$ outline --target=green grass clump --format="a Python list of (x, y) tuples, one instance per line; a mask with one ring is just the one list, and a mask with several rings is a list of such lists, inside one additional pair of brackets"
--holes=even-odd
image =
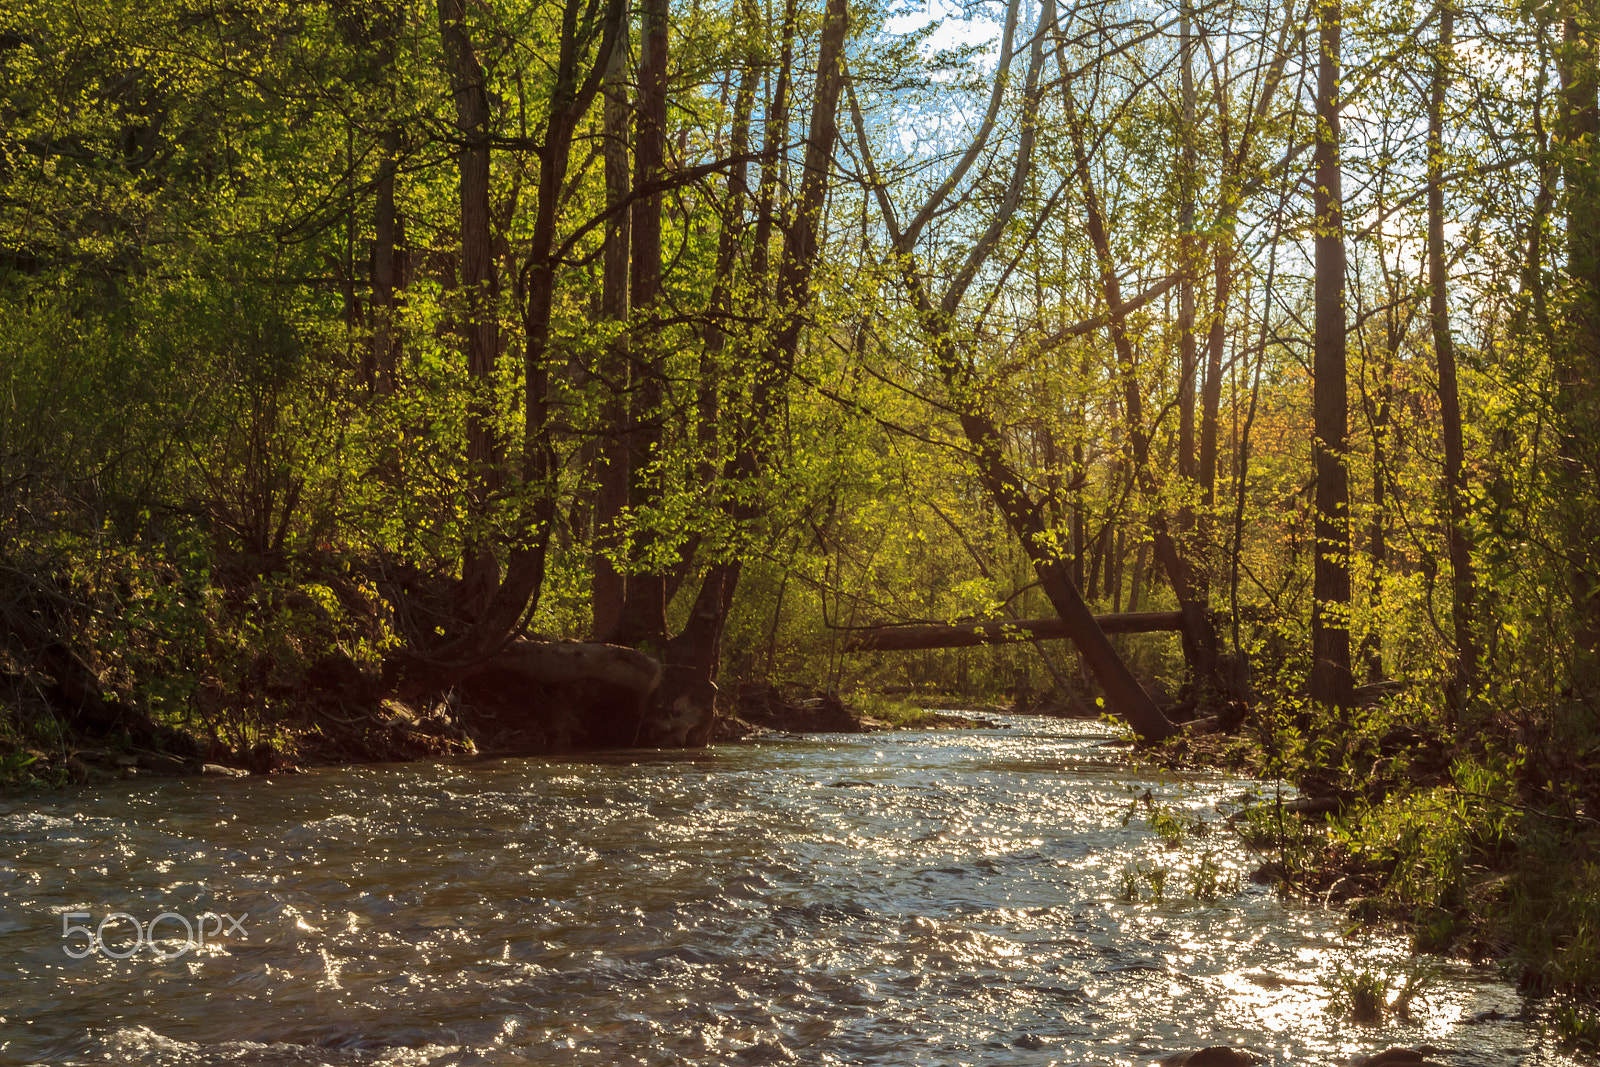
[(1190, 871), (1190, 894), (1195, 900), (1203, 902), (1214, 902), (1223, 888), (1223, 873), (1212, 852), (1208, 849), (1201, 857), (1199, 861)]
[(1600, 1052), (1600, 1013), (1585, 1005), (1569, 1001), (1558, 1006), (1552, 1014), (1551, 1019), (1556, 1036), (1563, 1046), (1570, 1049), (1593, 1053)]
[(1167, 883), (1172, 869), (1161, 863), (1141, 863), (1126, 865), (1122, 874), (1120, 899), (1129, 903), (1138, 903), (1142, 899), (1149, 903), (1159, 904), (1164, 902)]
[(937, 724), (943, 717), (938, 710), (923, 707), (914, 702), (883, 694), (862, 691), (852, 696), (850, 703), (859, 714), (878, 720), (898, 729), (912, 729)]
[(1390, 1014), (1403, 1019), (1410, 1018), (1412, 1005), (1423, 998), (1427, 990), (1436, 984), (1441, 972), (1438, 966), (1424, 957), (1414, 956), (1398, 968), (1379, 970), (1370, 968), (1348, 969), (1338, 965), (1328, 981), (1331, 991), (1329, 1010), (1348, 1017), (1359, 1025), (1381, 1026)]

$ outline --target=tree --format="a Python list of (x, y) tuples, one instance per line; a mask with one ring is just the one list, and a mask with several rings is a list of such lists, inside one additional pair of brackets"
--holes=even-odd
[[(945, 391), (945, 402), (955, 414), (983, 487), (1020, 542), (1043, 590), (1106, 694), (1107, 704), (1146, 741), (1160, 741), (1175, 730), (1133, 675), (1100, 626), (1071, 578), (1071, 563), (1045, 522), (1042, 511), (1007, 458), (1002, 432), (984, 406), (984, 391), (970, 363), (963, 358), (955, 320), (968, 291), (999, 243), (1026, 188), (1035, 149), (1046, 39), (1055, 33), (1056, 15), (1052, 0), (1045, 0), (1029, 47), (1018, 118), (1018, 139), (1006, 186), (988, 225), (966, 250), (954, 274), (936, 303), (914, 249), (919, 231), (938, 211), (988, 144), (1011, 59), (1020, 3), (1014, 0), (1007, 9), (995, 89), (985, 119), (950, 176), (916, 210), (909, 225), (902, 229), (887, 189), (869, 161), (868, 175), (890, 237), (889, 257), (896, 265)], [(871, 148), (857, 110), (858, 143), (864, 160), (871, 160)], [(1112, 305), (1112, 314), (1120, 312), (1120, 301)]]
[(1565, 326), (1556, 345), (1559, 416), (1562, 421), (1562, 461), (1566, 551), (1576, 619), (1577, 670), (1573, 681), (1586, 693), (1594, 689), (1600, 673), (1600, 561), (1596, 554), (1600, 502), (1594, 488), (1595, 471), (1600, 471), (1600, 284), (1600, 78), (1593, 5), (1574, 0), (1561, 6), (1561, 39), (1555, 51), (1561, 86), (1556, 135), (1566, 209)]
[(1456, 672), (1452, 704), (1458, 711), (1476, 686), (1478, 653), (1473, 624), (1475, 609), (1475, 579), (1466, 532), (1466, 476), (1456, 354), (1450, 318), (1449, 285), (1444, 233), (1445, 217), (1443, 180), (1445, 107), (1450, 85), (1450, 68), (1454, 58), (1454, 9), (1448, 0), (1440, 6), (1429, 103), (1427, 149), (1429, 315), (1438, 373), (1438, 389), (1444, 457), (1448, 548), (1452, 574), (1452, 617), (1456, 649)]
[(1311, 699), (1324, 705), (1341, 708), (1351, 703), (1349, 530), (1348, 435), (1346, 376), (1345, 254), (1340, 153), (1340, 52), (1343, 16), (1340, 0), (1317, 0), (1318, 46), (1313, 214), (1315, 222), (1314, 453), (1316, 484), (1315, 552), (1312, 621)]

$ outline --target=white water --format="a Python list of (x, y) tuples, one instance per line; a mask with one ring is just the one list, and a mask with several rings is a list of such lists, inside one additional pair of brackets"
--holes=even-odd
[[(159, 1064), (1145, 1064), (1172, 1052), (1219, 1044), (1250, 1048), (1275, 1064), (1332, 1064), (1390, 1046), (1434, 1046), (1433, 1060), (1450, 1064), (1563, 1064), (1513, 991), (1490, 972), (1451, 963), (1410, 1024), (1360, 1027), (1326, 1011), (1337, 966), (1397, 971), (1407, 954), (1401, 938), (1343, 934), (1341, 912), (1281, 901), (1241, 877), (1260, 862), (1219, 825), (1252, 783), (1209, 775), (1162, 779), (1124, 766), (1097, 724), (1007, 717), (1004, 730), (819, 736), (698, 751), (363, 767), (272, 779), (150, 781), (0, 802), (0, 1061)], [(195, 916), (207, 910), (242, 917), (242, 931), (165, 962), (147, 947), (126, 958), (66, 956), (61, 913)], [(1168, 851), (1129, 808), (1146, 789), (1171, 808), (1219, 826)], [(1120, 900), (1129, 865), (1169, 868), (1163, 903)], [(1190, 900), (1194, 869), (1209, 852), (1224, 887), (1214, 902)], [(132, 927), (120, 919), (105, 931), (114, 952), (132, 947)]]

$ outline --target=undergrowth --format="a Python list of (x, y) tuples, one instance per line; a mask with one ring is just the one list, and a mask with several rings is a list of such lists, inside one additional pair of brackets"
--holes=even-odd
[(0, 547), (0, 788), (44, 788), (86, 780), (89, 770), (78, 756), (87, 751), (163, 750), (194, 759), (242, 755), (260, 746), (291, 747), (294, 733), (303, 728), (308, 676), (331, 659), (373, 671), (393, 639), (384, 626), (377, 589), (350, 561), (326, 556), (309, 563), (289, 560), (237, 560), (224, 567), (193, 538), (179, 533), (132, 543), (109, 535), (95, 536), (58, 534)]
[[(1511, 711), (1477, 705), (1452, 722), (1437, 701), (1414, 690), (1340, 713), (1317, 713), (1293, 696), (1261, 703), (1249, 722), (1252, 763), (1246, 770), (1329, 809), (1306, 815), (1270, 796), (1231, 820), (1234, 828), (1286, 892), (1345, 906), (1360, 923), (1397, 925), (1410, 932), (1415, 950), (1496, 962), (1527, 992), (1565, 995), (1575, 1007), (1556, 1026), (1577, 1041), (1600, 1029), (1591, 1008), (1600, 994), (1600, 777), (1593, 758), (1600, 750), (1600, 733), (1591, 710), (1566, 704), (1526, 705)], [(1176, 743), (1177, 760), (1230, 763), (1239, 753), (1197, 740)], [(1344, 999), (1361, 1007), (1361, 984), (1353, 979)]]

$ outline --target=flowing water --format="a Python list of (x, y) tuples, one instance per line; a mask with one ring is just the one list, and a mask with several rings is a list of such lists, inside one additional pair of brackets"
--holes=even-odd
[[(1242, 877), (1261, 862), (1218, 826), (1168, 850), (1133, 809), (1145, 791), (1183, 817), (1217, 824), (1254, 785), (1220, 776), (1162, 777), (1126, 766), (1098, 724), (1005, 717), (1001, 729), (779, 739), (702, 751), (368, 766), (277, 778), (150, 780), (0, 803), (0, 1062), (159, 1064), (1145, 1064), (1172, 1052), (1220, 1044), (1251, 1048), (1274, 1064), (1326, 1064), (1393, 1045), (1434, 1047), (1447, 1064), (1563, 1064), (1512, 991), (1488, 972), (1449, 962), (1410, 1022), (1363, 1028), (1325, 1010), (1339, 969), (1398, 973), (1406, 949), (1397, 937), (1343, 938), (1340, 912), (1284, 902)], [(141, 948), (134, 931), (164, 913)]]

